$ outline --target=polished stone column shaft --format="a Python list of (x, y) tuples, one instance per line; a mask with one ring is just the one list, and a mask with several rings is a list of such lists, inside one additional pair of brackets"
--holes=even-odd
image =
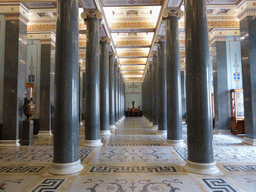
[(113, 131), (116, 127), (115, 126), (115, 89), (114, 84), (115, 86), (114, 77), (115, 77), (114, 72), (114, 59), (115, 55), (114, 52), (111, 52), (109, 56), (109, 107), (110, 123), (110, 129), (113, 133)]
[(214, 132), (219, 133), (230, 133), (231, 127), (232, 127), (231, 123), (232, 123), (230, 116), (230, 93), (228, 85), (228, 71), (227, 58), (226, 41), (217, 41), (212, 44), (212, 45), (215, 49), (216, 54), (215, 55), (213, 59), (213, 63), (214, 71), (216, 71), (216, 76), (214, 79), (214, 100), (215, 108), (214, 106), (215, 112), (215, 128)]
[(243, 80), (244, 107), (245, 123), (245, 137), (243, 143), (251, 145), (256, 145), (256, 88), (256, 80), (255, 76), (256, 72), (256, 20), (255, 16), (248, 16), (239, 22), (241, 27), (240, 30), (242, 38), (241, 39), (242, 60)]
[(186, 20), (186, 68), (187, 78), (186, 82), (187, 106), (187, 117), (188, 123), (187, 127), (188, 135), (188, 155), (187, 164), (185, 165), (185, 169), (190, 172), (206, 174), (213, 174), (219, 171), (214, 160), (213, 151), (213, 142), (212, 144), (213, 135), (211, 113), (211, 99), (209, 83), (210, 79), (209, 68), (209, 48), (208, 31), (206, 11), (206, 0), (185, 0)]
[(181, 71), (181, 93), (182, 109), (182, 118), (185, 122), (186, 120), (186, 97), (185, 88), (186, 90), (185, 85), (185, 71)]
[(119, 89), (118, 93), (119, 107), (118, 105), (119, 109), (119, 111), (118, 118), (120, 122), (121, 120), (121, 116), (122, 118), (121, 111), (121, 77), (122, 79), (121, 74), (121, 70), (119, 67), (118, 81), (118, 91)]
[(102, 37), (100, 43), (100, 129), (101, 135), (108, 135), (112, 133), (110, 133), (109, 122), (109, 75), (109, 47), (110, 39), (108, 38)]
[(40, 116), (39, 120), (40, 124), (40, 129), (38, 135), (39, 136), (51, 136), (52, 134), (52, 125), (51, 127), (52, 121), (51, 123), (52, 118), (51, 117), (53, 112), (54, 104), (51, 100), (51, 96), (52, 98), (54, 94), (54, 88), (51, 89), (51, 87), (54, 87), (54, 76), (53, 78), (55, 63), (55, 58), (53, 58), (55, 51), (55, 45), (54, 47), (53, 42), (50, 40), (46, 41), (41, 41), (41, 60), (40, 81)]
[(49, 172), (53, 174), (72, 174), (81, 171), (84, 167), (80, 164), (79, 153), (79, 74), (78, 49), (79, 51), (78, 38), (79, 33), (78, 26), (78, 0), (67, 0), (65, 1), (59, 0), (57, 9), (58, 13), (56, 36), (56, 68), (55, 72), (56, 92), (55, 118), (54, 129), (54, 154), (52, 167)]
[(182, 113), (181, 92), (181, 88), (180, 65), (179, 43), (178, 20), (178, 16), (172, 13), (166, 12), (169, 14), (166, 19), (166, 68), (167, 90), (167, 140), (169, 144), (175, 146), (180, 145), (184, 145), (182, 137)]
[[(11, 16), (8, 12), (6, 16), (1, 15), (1, 30), (5, 30), (5, 39), (1, 42), (5, 42), (5, 44), (2, 44), (5, 51), (3, 55), (4, 59), (2, 64), (1, 69), (4, 69), (0, 73), (4, 72), (2, 80), (3, 90), (3, 99), (1, 103), (3, 111), (2, 118), (2, 135), (1, 146), (19, 146), (19, 139), (21, 138), (22, 134), (23, 121), (25, 120), (25, 116), (22, 110), (23, 109), (25, 94), (26, 73), (27, 65), (27, 46), (26, 42), (27, 38), (27, 23), (28, 21), (23, 13), (19, 11), (16, 14), (14, 9)], [(16, 10), (21, 10), (24, 5), (20, 4), (16, 4), (15, 7)], [(1, 13), (5, 14), (5, 11), (9, 12), (9, 8), (5, 10), (1, 10)], [(27, 13), (24, 9), (24, 14)], [(11, 7), (14, 8), (14, 5)], [(1, 39), (3, 38), (1, 35)]]
[(158, 87), (158, 129), (159, 133), (161, 133), (165, 134), (167, 131), (167, 101), (166, 99), (167, 95), (166, 88), (167, 90), (166, 83), (166, 45), (165, 40), (161, 38), (158, 43)]
[(149, 106), (150, 104), (149, 111), (149, 116), (150, 124), (153, 125), (153, 102), (152, 104), (153, 96), (153, 90), (152, 92), (153, 86), (153, 71), (152, 62), (150, 62), (149, 67), (149, 91), (148, 89), (149, 93)]
[(118, 84), (118, 76), (119, 78), (118, 72), (119, 74), (118, 69), (119, 71), (118, 67), (118, 63), (115, 63), (114, 71), (115, 73), (115, 122), (117, 123), (119, 119), (118, 116), (119, 118), (119, 109), (118, 105), (119, 107), (118, 93), (119, 89), (117, 88), (119, 87)]
[(153, 114), (152, 112), (153, 120), (153, 128), (158, 129), (158, 101), (157, 103), (158, 99), (158, 89), (157, 72), (157, 55), (158, 54), (154, 53), (153, 58), (153, 64), (152, 69), (153, 73), (152, 78), (152, 108)]
[(99, 25), (101, 17), (101, 13), (96, 10), (93, 12), (87, 12), (82, 13), (82, 17), (86, 19), (85, 20), (87, 25), (86, 37), (87, 35), (86, 48), (86, 102), (85, 135), (85, 145), (90, 146), (97, 146), (102, 145), (100, 137), (100, 73), (99, 50), (100, 52), (99, 45)]

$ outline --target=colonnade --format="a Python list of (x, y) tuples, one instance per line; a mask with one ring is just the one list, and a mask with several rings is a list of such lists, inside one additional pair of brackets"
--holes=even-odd
[[(190, 172), (206, 174), (213, 174), (218, 172), (213, 154), (212, 135), (212, 124), (209, 69), (209, 47), (206, 4), (205, 0), (185, 0), (186, 20), (186, 81), (188, 148), (188, 158), (184, 168)], [(73, 174), (83, 169), (78, 156), (79, 147), (79, 84), (78, 47), (78, 0), (70, 0), (64, 1), (58, 0), (58, 12), (56, 37), (55, 86), (56, 94), (54, 104), (54, 156), (52, 166), (49, 172), (55, 174)], [(124, 112), (125, 86), (118, 62), (114, 60), (115, 55), (109, 52), (110, 41), (107, 37), (99, 39), (99, 25), (102, 15), (98, 10), (90, 10), (81, 14), (87, 26), (86, 61), (86, 70), (83, 84), (85, 101), (85, 137), (84, 146), (102, 146), (100, 135), (109, 135), (124, 118)], [(147, 73), (143, 83), (143, 112), (146, 119), (161, 134), (167, 134), (167, 144), (173, 146), (184, 146), (182, 139), (182, 114), (180, 65), (179, 60), (178, 23), (179, 11), (171, 10), (163, 14), (166, 21), (166, 39), (162, 37), (157, 39), (158, 51), (153, 54), (153, 62), (149, 65)], [(26, 53), (22, 51), (16, 51), (12, 55), (8, 54), (8, 50), (25, 50), (26, 32), (26, 22), (25, 17), (19, 17), (14, 23), (11, 18), (6, 21), (6, 31), (13, 29), (11, 34), (6, 33), (6, 42), (12, 44), (7, 46), (5, 55), (4, 92), (3, 130), (1, 144), (12, 146), (18, 146), (19, 132), (24, 117), (19, 111), (23, 103), (24, 93), (21, 85), (25, 84), (25, 70), (24, 65)], [(242, 56), (248, 59), (243, 60), (244, 83), (245, 95), (245, 108), (246, 138), (247, 143), (256, 143), (256, 127), (254, 121), (256, 114), (253, 110), (256, 100), (254, 85), (256, 80), (252, 75), (255, 70), (256, 42), (255, 18), (248, 16), (241, 21), (241, 34), (245, 34), (242, 44), (243, 49)], [(15, 118), (10, 120), (10, 114)], [(13, 73), (12, 79), (8, 76)]]

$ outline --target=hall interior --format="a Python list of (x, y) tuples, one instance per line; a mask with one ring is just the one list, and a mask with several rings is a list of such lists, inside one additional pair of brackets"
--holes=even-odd
[[(124, 192), (169, 191), (223, 191), (256, 192), (256, 129), (255, 122), (256, 84), (254, 75), (256, 64), (256, 0), (57, 0), (0, 0), (0, 190), (9, 192), (54, 191), (113, 191)], [(33, 100), (34, 106), (24, 105), (24, 97)], [(33, 115), (29, 114), (29, 110), (33, 110)]]
[[(162, 136), (148, 124), (148, 121), (141, 117), (127, 117), (119, 126), (111, 136), (105, 136), (101, 138), (104, 145), (101, 147), (87, 147), (83, 146), (84, 134), (84, 128), (80, 125), (79, 146), (79, 157), (84, 168), (80, 173), (69, 175), (53, 175), (48, 172), (53, 159), (53, 137), (47, 137), (42, 138), (35, 136), (34, 145), (28, 146), (1, 148), (0, 155), (0, 174), (1, 190), (10, 192), (63, 191), (105, 191), (125, 191), (130, 192), (149, 191), (163, 191), (206, 192), (221, 191), (254, 192), (256, 187), (256, 147), (243, 144), (243, 136), (230, 134), (228, 135), (213, 134), (214, 155), (217, 165), (220, 170), (219, 174), (209, 175), (202, 175), (189, 173), (183, 169), (187, 156), (187, 147), (176, 147), (168, 146), (166, 140), (166, 136)], [(184, 142), (187, 143), (187, 132), (186, 125), (183, 125), (182, 130)]]

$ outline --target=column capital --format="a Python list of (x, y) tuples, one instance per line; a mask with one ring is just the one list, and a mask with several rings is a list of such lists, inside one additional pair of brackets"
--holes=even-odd
[(156, 57), (157, 57), (157, 52), (155, 51), (151, 53), (151, 56)]
[(102, 19), (102, 13), (97, 9), (84, 9), (83, 13), (81, 13), (81, 18), (85, 20), (85, 22), (87, 18), (94, 18), (92, 17), (97, 18), (100, 20)]
[(115, 60), (114, 65), (116, 65), (118, 67), (121, 65), (116, 61)]
[(113, 51), (109, 53), (109, 56), (111, 56), (115, 57), (116, 56), (115, 51), (114, 53)]
[(165, 42), (166, 40), (167, 39), (163, 36), (157, 36), (156, 39), (155, 43), (156, 42), (157, 43), (161, 42)]
[(109, 44), (111, 43), (111, 39), (108, 37), (100, 37), (100, 43), (105, 43), (105, 42)]
[(167, 19), (169, 17), (178, 17), (179, 20), (184, 14), (184, 12), (183, 11), (178, 9), (179, 10), (175, 9), (166, 9), (163, 14), (163, 19)]

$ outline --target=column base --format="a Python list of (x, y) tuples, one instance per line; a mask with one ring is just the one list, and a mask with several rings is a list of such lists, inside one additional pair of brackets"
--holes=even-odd
[(256, 139), (253, 139), (248, 137), (244, 137), (244, 139), (242, 143), (253, 146), (256, 146)]
[(186, 146), (183, 140), (173, 140), (167, 139), (167, 141), (166, 145), (174, 147), (182, 147)]
[(70, 163), (52, 163), (52, 167), (49, 169), (49, 173), (51, 174), (58, 175), (65, 175), (77, 173), (81, 171), (84, 167), (83, 166), (80, 162), (81, 162), (80, 158), (78, 161)]
[(214, 134), (223, 135), (230, 135), (231, 134), (231, 130), (222, 130), (214, 129), (213, 132)]
[(110, 131), (112, 134), (115, 133), (116, 127), (115, 125), (110, 125)]
[(158, 125), (153, 125), (152, 128), (154, 130), (158, 130)]
[(16, 147), (20, 146), (19, 140), (1, 140), (0, 143), (0, 147)]
[(84, 142), (83, 146), (89, 146), (94, 147), (101, 146), (104, 144), (100, 141), (102, 140), (100, 139), (96, 140), (84, 140)]
[(167, 130), (158, 130), (158, 132), (157, 130), (158, 134), (163, 135), (167, 135)]
[(100, 135), (103, 136), (107, 136), (111, 135), (111, 134), (110, 130), (100, 130)]
[(189, 172), (199, 174), (205, 174), (209, 175), (218, 173), (219, 171), (218, 167), (216, 166), (216, 162), (210, 163), (198, 163), (192, 162), (188, 160), (186, 160), (186, 165), (185, 163), (184, 169)]
[(40, 136), (44, 137), (48, 137), (53, 135), (51, 131), (52, 130), (48, 131), (39, 131), (37, 136), (39, 136), (40, 138)]

